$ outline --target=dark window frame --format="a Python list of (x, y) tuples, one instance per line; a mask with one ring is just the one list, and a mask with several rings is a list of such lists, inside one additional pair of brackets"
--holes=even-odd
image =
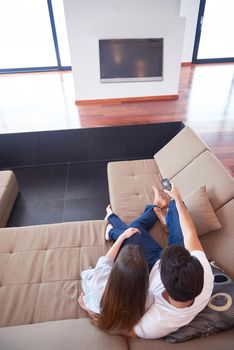
[(209, 63), (217, 63), (234, 62), (234, 57), (210, 58), (203, 59), (199, 59), (197, 58), (199, 47), (200, 39), (201, 35), (201, 31), (202, 23), (204, 15), (206, 3), (206, 0), (200, 0), (200, 3), (198, 15), (196, 30), (194, 46), (192, 59), (192, 63), (196, 64)]

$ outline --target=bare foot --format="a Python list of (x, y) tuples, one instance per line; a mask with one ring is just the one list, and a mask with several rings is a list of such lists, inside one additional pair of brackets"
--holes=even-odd
[(113, 213), (110, 203), (106, 208), (106, 213), (107, 213), (104, 219), (104, 220), (108, 220), (108, 217)]
[(164, 208), (168, 206), (169, 200), (168, 202), (168, 198), (165, 194), (164, 191), (157, 188), (158, 187), (153, 186), (152, 188), (154, 192), (154, 197), (153, 204), (160, 208)]
[(105, 234), (105, 238), (108, 242), (109, 241), (111, 240), (109, 236), (109, 231), (114, 227), (110, 224), (108, 224), (106, 228)]

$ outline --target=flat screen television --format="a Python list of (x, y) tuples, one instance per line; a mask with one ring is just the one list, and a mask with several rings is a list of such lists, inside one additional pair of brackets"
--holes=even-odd
[(159, 81), (163, 79), (163, 38), (154, 38), (152, 39), (111, 39), (99, 40), (100, 75), (101, 82), (120, 82), (143, 81)]

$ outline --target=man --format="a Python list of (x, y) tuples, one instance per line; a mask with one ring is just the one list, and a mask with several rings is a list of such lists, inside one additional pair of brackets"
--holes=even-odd
[[(163, 209), (155, 208), (156, 214), (162, 223), (168, 227), (169, 232), (168, 241), (169, 247), (165, 249), (160, 259), (156, 262), (151, 271), (149, 279), (149, 287), (154, 296), (154, 302), (146, 311), (142, 318), (135, 327), (131, 335), (135, 335), (142, 338), (149, 339), (161, 338), (189, 323), (208, 303), (213, 289), (213, 277), (211, 269), (200, 242), (194, 225), (190, 215), (187, 210), (177, 189), (172, 185), (171, 192), (164, 190), (171, 198), (169, 205), (169, 209), (165, 215)], [(158, 191), (159, 200), (158, 205), (162, 204), (163, 200)]]

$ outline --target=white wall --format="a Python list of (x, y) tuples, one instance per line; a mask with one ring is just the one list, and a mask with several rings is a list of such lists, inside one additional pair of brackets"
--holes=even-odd
[[(180, 17), (180, 0), (83, 0), (64, 0), (64, 6), (68, 32), (68, 36), (70, 48), (76, 95), (77, 100), (101, 99), (112, 98), (150, 96), (155, 96), (177, 94), (179, 81), (180, 65), (182, 54), (185, 19)], [(98, 39), (131, 38), (152, 38), (164, 38), (164, 66), (163, 81), (155, 82), (108, 83), (100, 83), (100, 76)]]
[(184, 41), (182, 55), (182, 62), (190, 62), (192, 61), (192, 57), (194, 44), (196, 29), (198, 13), (199, 9), (200, 0), (181, 0), (181, 4), (180, 13), (181, 16), (186, 18), (186, 24), (184, 37)]

